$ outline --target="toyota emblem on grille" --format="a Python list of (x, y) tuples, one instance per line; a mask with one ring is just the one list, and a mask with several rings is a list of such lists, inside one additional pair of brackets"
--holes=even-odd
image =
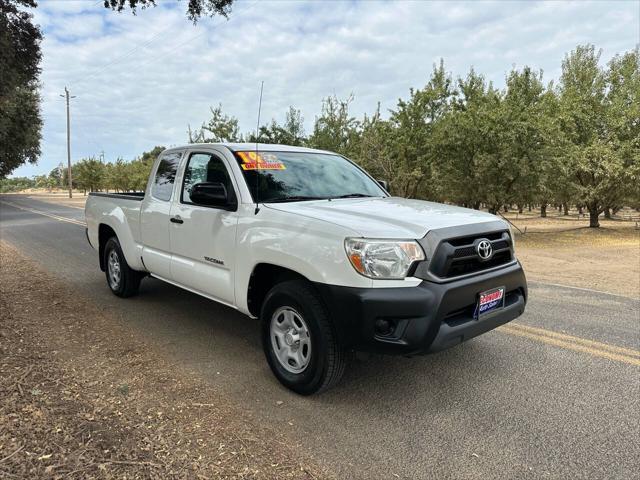
[(492, 257), (493, 251), (491, 243), (487, 240), (481, 240), (476, 247), (476, 251), (481, 260), (487, 260)]

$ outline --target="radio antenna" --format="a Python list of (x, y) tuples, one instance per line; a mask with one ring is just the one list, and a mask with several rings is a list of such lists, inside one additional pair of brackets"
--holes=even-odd
[(256, 159), (256, 165), (255, 176), (256, 180), (255, 193), (255, 200), (256, 204), (254, 213), (256, 216), (259, 211), (259, 156), (258, 152), (259, 148), (260, 123), (261, 109), (264, 81), (261, 81), (261, 85), (258, 111), (256, 131), (256, 145), (255, 149)]

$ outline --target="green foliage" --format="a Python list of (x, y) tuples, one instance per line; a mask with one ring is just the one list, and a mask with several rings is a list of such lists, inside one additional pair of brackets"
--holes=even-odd
[(360, 123), (353, 117), (349, 114), (349, 106), (353, 99), (352, 95), (343, 100), (339, 99), (335, 95), (323, 99), (322, 103), (321, 114), (315, 120), (314, 130), (307, 142), (310, 147), (336, 152), (346, 156), (350, 156), (357, 142), (360, 127)]
[(145, 191), (148, 178), (153, 164), (159, 155), (166, 147), (158, 146), (147, 152), (143, 152), (141, 156), (129, 162), (124, 161), (121, 157), (114, 162), (105, 164), (104, 177), (102, 184), (103, 188), (122, 192), (137, 191)]
[(262, 125), (259, 130), (259, 140), (254, 133), (249, 134), (245, 137), (247, 142), (257, 142), (271, 144), (279, 144), (301, 146), (305, 144), (306, 140), (304, 128), (304, 119), (300, 111), (291, 106), (287, 112), (284, 124), (280, 125), (273, 119), (269, 125)]
[(234, 142), (243, 141), (239, 132), (238, 119), (224, 114), (222, 110), (222, 104), (219, 104), (216, 108), (210, 107), (212, 116), (208, 123), (203, 123), (200, 129), (192, 132), (190, 126), (188, 132), (190, 143), (205, 143), (228, 142)]
[[(230, 13), (234, 0), (188, 0), (187, 9), (187, 17), (195, 23), (203, 16), (211, 16), (220, 15), (227, 18)], [(135, 16), (137, 9), (144, 9), (151, 6), (156, 6), (156, 0), (104, 0), (104, 7), (119, 12), (124, 10), (129, 7)]]
[(41, 57), (40, 47), (41, 35), (39, 28), (33, 24), (33, 16), (25, 8), (34, 8), (37, 4), (32, 0), (1, 0), (0, 6), (0, 178), (5, 177), (22, 164), (36, 162), (40, 153), (40, 144), (42, 120), (40, 116), (38, 86), (39, 65)]
[[(440, 192), (440, 198), (469, 207), (478, 208), (482, 202), (487, 200), (487, 191), (482, 182), (487, 180), (487, 172), (482, 170), (493, 165), (494, 173), (503, 161), (500, 157), (499, 142), (502, 95), (486, 82), (483, 76), (478, 74), (472, 69), (466, 77), (457, 79), (457, 91), (453, 97), (450, 109), (442, 117), (435, 128), (432, 140), (435, 160), (434, 169), (434, 180)], [(493, 205), (494, 199), (489, 199)]]
[[(81, 189), (85, 191), (111, 190), (123, 192), (142, 191), (146, 189), (147, 182), (152, 166), (159, 155), (166, 147), (157, 146), (149, 151), (143, 152), (141, 156), (128, 162), (121, 158), (112, 163), (103, 163), (93, 157), (83, 159), (72, 165), (73, 189)], [(19, 182), (13, 182), (14, 179), (0, 180), (0, 191), (15, 191), (25, 188), (45, 188), (50, 190), (54, 188), (68, 188), (68, 170), (60, 165), (52, 170), (48, 176), (41, 175), (26, 183), (24, 178)]]
[(620, 207), (627, 200), (634, 202), (638, 195), (638, 173), (640, 158), (640, 84), (638, 69), (638, 48), (621, 56), (614, 57), (606, 70), (599, 66), (600, 55), (591, 44), (578, 47), (566, 56), (563, 62), (559, 94), (560, 111), (559, 116), (561, 132), (566, 140), (566, 161), (570, 163), (571, 172), (570, 179), (576, 190), (576, 203), (586, 206), (590, 214), (590, 226), (599, 227), (598, 215), (606, 209)]
[[(476, 208), (485, 207), (494, 213), (509, 206), (540, 205), (543, 212), (549, 204), (587, 207), (591, 214), (591, 226), (598, 226), (597, 216), (605, 209), (615, 210), (624, 205), (640, 207), (640, 86), (638, 49), (615, 56), (604, 70), (600, 65), (600, 55), (592, 45), (579, 46), (564, 58), (559, 86), (543, 84), (543, 73), (526, 66), (507, 74), (505, 88), (500, 91), (472, 68), (466, 76), (453, 79), (441, 62), (435, 66), (424, 88), (410, 90), (408, 98), (399, 100), (387, 119), (383, 118), (379, 104), (374, 113), (358, 120), (349, 112), (353, 96), (343, 99), (332, 96), (323, 99), (320, 115), (316, 117), (311, 135), (305, 139), (302, 114), (291, 106), (283, 126), (274, 121), (259, 130), (260, 142), (302, 145), (336, 152), (349, 157), (364, 167), (375, 177), (389, 181), (391, 193), (405, 197), (431, 199)], [(209, 141), (239, 140), (237, 119), (223, 114), (220, 106), (212, 110), (213, 118), (190, 140)], [(249, 134), (246, 140), (255, 141), (255, 134)]]
[(72, 177), (76, 186), (86, 191), (97, 191), (105, 186), (106, 172), (105, 165), (92, 156), (91, 158), (83, 159), (73, 166)]
[(32, 188), (36, 188), (36, 183), (35, 179), (31, 179), (26, 177), (17, 177), (13, 178), (0, 178), (0, 193), (16, 192)]
[(622, 184), (621, 199), (618, 204), (607, 205), (612, 208), (625, 204), (640, 209), (640, 46), (622, 55), (617, 55), (609, 62), (607, 74), (608, 90), (607, 97), (608, 113), (607, 118), (609, 128), (612, 133), (614, 147), (623, 165), (625, 177)]
[(407, 101), (399, 99), (396, 109), (391, 111), (390, 123), (392, 128), (387, 151), (395, 160), (397, 171), (391, 183), (392, 189), (398, 195), (411, 198), (418, 197), (437, 198), (439, 194), (436, 184), (432, 181), (434, 173), (434, 163), (437, 158), (437, 148), (435, 131), (444, 116), (450, 111), (454, 94), (452, 77), (444, 70), (444, 63), (442, 60), (433, 70), (431, 77), (424, 89), (410, 90), (410, 97)]

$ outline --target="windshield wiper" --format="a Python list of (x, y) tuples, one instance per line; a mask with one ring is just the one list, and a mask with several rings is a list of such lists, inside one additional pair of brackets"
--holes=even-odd
[(265, 203), (273, 203), (290, 202), (298, 201), (321, 200), (326, 200), (328, 197), (308, 196), (283, 196), (285, 197), (274, 198), (262, 201)]
[(333, 198), (356, 198), (371, 197), (375, 197), (372, 195), (360, 193), (351, 193), (338, 196), (332, 197)]

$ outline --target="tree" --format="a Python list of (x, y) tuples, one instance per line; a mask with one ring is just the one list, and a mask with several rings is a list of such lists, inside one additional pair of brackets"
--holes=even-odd
[(382, 119), (380, 112), (380, 104), (371, 116), (365, 115), (361, 123), (361, 132), (356, 146), (353, 150), (353, 159), (376, 178), (387, 181), (389, 190), (394, 193), (400, 190), (404, 176), (401, 170), (403, 166), (396, 161), (390, 140), (394, 133), (394, 127), (390, 122)]
[(133, 189), (135, 181), (130, 164), (126, 163), (120, 156), (113, 164), (108, 164), (107, 167), (106, 178), (108, 186), (112, 189), (125, 192)]
[(140, 158), (134, 160), (127, 164), (126, 171), (130, 181), (130, 189), (137, 191), (144, 191), (153, 165), (158, 156), (165, 150), (165, 146), (157, 146), (147, 152), (143, 152)]
[(434, 65), (432, 75), (424, 88), (416, 90), (411, 89), (409, 100), (399, 100), (396, 109), (391, 111), (390, 123), (393, 127), (389, 139), (391, 144), (388, 153), (394, 157), (397, 167), (396, 176), (393, 181), (395, 191), (402, 196), (412, 198), (419, 196), (433, 198), (438, 196), (436, 185), (431, 181), (434, 161), (436, 154), (433, 142), (434, 130), (441, 119), (450, 109), (454, 91), (452, 78), (445, 70), (442, 59), (438, 65)]
[(236, 142), (242, 141), (242, 137), (239, 132), (238, 120), (234, 117), (225, 115), (222, 110), (222, 104), (219, 104), (216, 108), (210, 107), (212, 117), (207, 124), (203, 123), (200, 129), (196, 131), (192, 131), (190, 126), (188, 130), (189, 142), (194, 143)]
[[(187, 7), (187, 17), (195, 23), (203, 16), (211, 16), (220, 15), (226, 18), (229, 14), (234, 0), (188, 0)], [(119, 12), (124, 10), (129, 7), (135, 16), (137, 9), (144, 9), (151, 6), (156, 7), (156, 0), (104, 0), (104, 7)]]
[[(600, 54), (592, 44), (578, 47), (565, 57), (562, 66), (560, 89), (561, 115), (561, 126), (568, 143), (567, 158), (572, 163), (573, 181), (577, 191), (577, 202), (587, 207), (590, 217), (590, 227), (599, 227), (599, 216), (607, 207), (621, 203), (633, 180), (634, 165), (637, 161), (637, 134), (638, 112), (629, 102), (638, 102), (637, 84), (637, 67), (634, 73), (632, 57), (625, 60), (616, 59), (610, 64), (608, 74), (599, 67)], [(630, 115), (624, 113), (625, 107), (630, 109)]]
[(285, 121), (282, 127), (283, 136), (282, 140), (289, 145), (300, 146), (306, 144), (306, 135), (304, 127), (304, 118), (302, 115), (300, 110), (296, 109), (291, 105), (285, 116)]
[(525, 193), (522, 201), (530, 204), (534, 203), (540, 205), (541, 217), (546, 217), (547, 204), (554, 203), (562, 205), (565, 215), (568, 215), (569, 204), (577, 199), (576, 187), (573, 182), (574, 167), (567, 156), (567, 142), (561, 131), (559, 119), (560, 115), (560, 102), (552, 83), (543, 95), (541, 106), (543, 114), (543, 147), (533, 174), (535, 176), (531, 191)]
[[(477, 168), (483, 193), (482, 201), (489, 206), (491, 212), (496, 213), (501, 207), (517, 203), (521, 205), (532, 200), (546, 166), (556, 158), (549, 151), (553, 138), (552, 130), (548, 125), (548, 117), (549, 111), (545, 102), (545, 88), (542, 81), (542, 72), (536, 72), (525, 66), (521, 71), (513, 70), (507, 75), (505, 92), (500, 95), (500, 101), (492, 105), (491, 111), (486, 115), (487, 128), (490, 133), (491, 143), (478, 158)], [(539, 196), (543, 214), (550, 199)]]
[(14, 178), (0, 178), (0, 193), (15, 192), (35, 187), (35, 180), (25, 177), (16, 177)]
[(261, 126), (259, 130), (259, 138), (256, 138), (256, 133), (251, 133), (246, 136), (246, 142), (257, 142), (271, 144), (279, 144), (301, 146), (305, 144), (306, 138), (304, 128), (304, 119), (300, 111), (291, 106), (287, 112), (284, 124), (280, 125), (273, 118), (270, 124)]
[(105, 168), (104, 164), (92, 156), (91, 158), (83, 159), (75, 165), (72, 173), (75, 183), (86, 192), (87, 190), (91, 192), (99, 190), (103, 187), (105, 180)]
[(616, 210), (625, 204), (632, 206), (640, 207), (640, 146), (640, 46), (633, 50), (616, 56), (609, 62), (607, 73), (607, 124), (612, 138), (611, 142), (624, 168), (624, 175), (623, 182), (618, 188), (619, 197), (605, 207)]
[(60, 165), (51, 170), (49, 174), (49, 178), (53, 179), (54, 182), (56, 187), (62, 187), (63, 183), (62, 184), (63, 178), (63, 169), (62, 165)]
[(443, 198), (457, 204), (478, 209), (487, 198), (486, 190), (482, 182), (485, 173), (481, 170), (481, 164), (489, 162), (489, 155), (495, 154), (497, 146), (497, 137), (500, 127), (496, 117), (497, 108), (500, 108), (501, 96), (500, 92), (494, 89), (491, 83), (487, 84), (483, 76), (471, 69), (465, 78), (458, 78), (458, 91), (453, 99), (451, 109), (447, 114), (443, 115), (433, 133), (434, 163), (433, 182), (441, 187)]
[(0, 0), (0, 75), (0, 178), (4, 177), (24, 163), (36, 163), (40, 152), (40, 145), (42, 121), (40, 115), (38, 85), (39, 65), (41, 57), (40, 42), (42, 37), (38, 26), (33, 24), (33, 15), (22, 9), (36, 7), (36, 0)]
[(350, 156), (357, 141), (359, 122), (349, 114), (349, 106), (353, 99), (353, 94), (344, 100), (338, 99), (335, 95), (324, 98), (322, 102), (321, 115), (315, 118), (314, 130), (308, 141), (309, 147), (332, 151), (346, 156)]
[(142, 162), (149, 163), (153, 163), (157, 158), (157, 157), (167, 148), (163, 146), (155, 146), (154, 148), (149, 151), (146, 151), (141, 154), (140, 159)]

